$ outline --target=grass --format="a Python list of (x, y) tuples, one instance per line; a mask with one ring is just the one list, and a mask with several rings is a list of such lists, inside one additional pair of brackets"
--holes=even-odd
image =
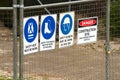
[(13, 78), (12, 77), (8, 77), (0, 76), (0, 80), (13, 80)]
[[(13, 80), (13, 78), (11, 77), (0, 76), (0, 80)], [(33, 78), (26, 78), (23, 80), (36, 80)], [(46, 78), (42, 80), (48, 80)], [(18, 78), (18, 80), (19, 80), (19, 79)]]
[[(0, 76), (0, 80), (13, 80), (13, 77), (10, 77)], [(31, 78), (27, 78), (29, 79), (24, 79), (27, 80), (35, 80)], [(19, 80), (18, 78), (17, 80)]]

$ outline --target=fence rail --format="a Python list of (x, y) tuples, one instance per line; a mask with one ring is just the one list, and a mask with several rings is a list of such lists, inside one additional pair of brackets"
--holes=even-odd
[(64, 2), (59, 3), (47, 4), (41, 5), (31, 6), (27, 6), (23, 9), (33, 9), (42, 8), (53, 7), (60, 6), (69, 5), (82, 3), (95, 1), (97, 0), (84, 0), (86, 1), (82, 0), (84, 1), (76, 1)]
[(13, 10), (13, 7), (0, 7), (0, 10)]

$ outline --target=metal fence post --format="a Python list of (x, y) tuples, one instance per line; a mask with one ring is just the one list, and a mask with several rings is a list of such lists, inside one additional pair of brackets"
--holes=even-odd
[(13, 54), (14, 52), (13, 59), (13, 80), (17, 80), (17, 73), (18, 65), (17, 67), (18, 57), (18, 53), (17, 40), (17, 1), (15, 0), (13, 0)]
[(107, 25), (106, 30), (106, 80), (110, 80), (110, 55), (109, 57), (110, 49), (110, 0), (107, 0), (107, 12), (106, 16), (107, 14), (106, 19), (106, 27)]
[(19, 67), (19, 76), (20, 80), (21, 80), (25, 79), (23, 77), (23, 24), (24, 10), (24, 0), (20, 0), (20, 49), (19, 62), (20, 66)]
[[(71, 11), (71, 5), (69, 5), (69, 11)], [(68, 1), (71, 2), (71, 0)]]

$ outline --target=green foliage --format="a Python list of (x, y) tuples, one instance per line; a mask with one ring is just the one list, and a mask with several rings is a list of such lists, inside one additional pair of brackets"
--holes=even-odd
[[(112, 0), (111, 2), (111, 6), (110, 9), (111, 7), (110, 14), (110, 18), (111, 16), (110, 21), (111, 28), (111, 36), (115, 36), (116, 34), (120, 34), (119, 32), (120, 28), (120, 0)], [(112, 32), (116, 32), (114, 33), (112, 33)]]
[(13, 80), (12, 77), (8, 77), (0, 76), (0, 80)]
[(116, 1), (112, 1), (111, 4), (111, 13), (110, 11), (111, 15), (111, 18), (110, 22), (111, 20), (111, 25), (114, 26), (117, 24), (120, 25), (120, 12), (119, 14), (120, 10), (120, 5), (119, 7), (120, 0)]

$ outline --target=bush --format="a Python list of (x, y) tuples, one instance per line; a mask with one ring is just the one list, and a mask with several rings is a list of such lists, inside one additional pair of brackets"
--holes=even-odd
[[(110, 6), (111, 9), (110, 14), (111, 12), (110, 17), (112, 18), (110, 18), (111, 32), (111, 36), (117, 36), (120, 35), (119, 31), (120, 29), (120, 5), (119, 7), (120, 0), (112, 0), (111, 3), (111, 8)], [(113, 32), (115, 33), (112, 33)], [(117, 34), (118, 35), (116, 35), (116, 34)]]

